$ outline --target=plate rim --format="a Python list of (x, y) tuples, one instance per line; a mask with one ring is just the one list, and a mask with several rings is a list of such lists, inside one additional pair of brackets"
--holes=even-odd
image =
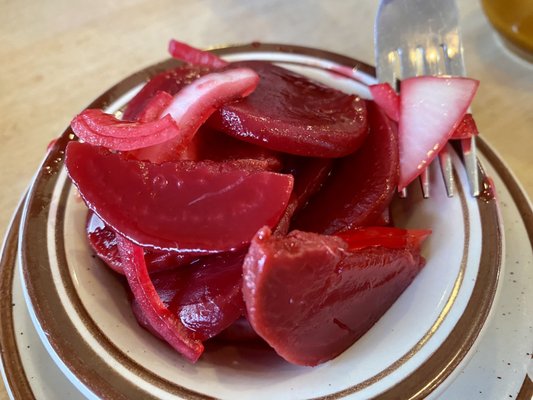
[[(401, 394), (403, 398), (423, 398), (432, 392), (452, 373), (474, 345), (488, 316), (495, 297), (503, 255), (502, 245), (503, 241), (502, 222), (497, 212), (498, 204), (494, 201), (490, 202), (478, 201), (479, 213), (491, 217), (494, 223), (485, 223), (482, 227), (482, 237), (491, 239), (491, 252), (482, 252), (480, 265), (491, 265), (479, 281), (479, 275), (464, 312), (442, 345), (410, 375), (377, 397), (383, 399), (395, 397)], [(41, 304), (35, 305), (35, 299), (38, 294), (31, 278), (31, 269), (27, 267), (34, 259), (30, 253), (30, 244), (40, 237), (47, 237), (39, 234), (45, 232), (30, 232), (30, 218), (47, 221), (47, 214), (31, 214), (32, 211), (45, 209), (49, 203), (43, 193), (51, 194), (62, 166), (62, 150), (73, 137), (72, 131), (67, 128), (48, 153), (31, 188), (26, 204), (30, 217), (23, 220), (20, 247), (24, 278), (27, 292), (32, 301), (36, 317), (46, 332), (46, 319), (42, 316)], [(221, 55), (228, 53), (235, 54), (245, 52), (277, 52), (316, 57), (361, 70), (370, 75), (374, 75), (375, 69), (369, 65), (347, 56), (323, 50), (300, 46), (268, 43), (252, 43), (243, 45), (218, 47), (212, 50)], [(169, 59), (145, 68), (124, 79), (109, 89), (88, 106), (102, 108), (130, 89), (155, 74), (180, 64), (178, 60)], [(182, 387), (176, 394), (189, 398), (210, 398), (207, 396)], [(354, 392), (352, 387), (319, 398), (335, 399), (346, 396)], [(108, 392), (103, 386), (90, 385), (92, 391), (98, 395), (112, 393), (118, 397), (124, 390)], [(436, 365), (442, 365), (441, 359), (447, 359), (447, 368), (435, 374)], [(53, 337), (49, 337), (49, 342), (56, 351), (62, 352), (54, 343)], [(457, 328), (465, 326), (472, 328), (467, 330)], [(480, 300), (483, 307), (481, 313), (479, 308)], [(39, 190), (39, 184), (44, 185), (44, 189)], [(76, 370), (80, 366), (70, 366)], [(480, 176), (485, 176), (482, 170)], [(82, 381), (85, 377), (77, 378)]]

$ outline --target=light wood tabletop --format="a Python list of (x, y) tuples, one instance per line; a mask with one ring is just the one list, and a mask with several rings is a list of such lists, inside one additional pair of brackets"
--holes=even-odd
[[(12, 214), (46, 151), (48, 143), (65, 129), (73, 116), (114, 83), (142, 68), (167, 58), (166, 46), (169, 38), (175, 38), (198, 47), (207, 47), (256, 41), (293, 44), (319, 48), (348, 55), (373, 65), (373, 24), (378, 4), (377, 0), (331, 0), (255, 0), (249, 1), (227, 0), (119, 0), (113, 1), (53, 0), (43, 1), (21, 0), (0, 0), (0, 216), (0, 235), (5, 234)], [(533, 196), (533, 66), (509, 53), (502, 45), (489, 25), (477, 1), (461, 0), (460, 4), (466, 62), (469, 75), (480, 80), (481, 84), (473, 105), (474, 114), (481, 134), (511, 168), (529, 196)], [(4, 388), (0, 392), (0, 400), (8, 398)]]

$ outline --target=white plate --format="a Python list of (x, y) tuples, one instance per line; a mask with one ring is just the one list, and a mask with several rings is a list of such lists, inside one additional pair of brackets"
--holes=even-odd
[(2, 289), (2, 305), (0, 309), (0, 342), (2, 350), (2, 373), (6, 389), (11, 398), (28, 400), (33, 399), (59, 399), (80, 400), (84, 398), (81, 394), (68, 380), (58, 367), (54, 364), (39, 337), (29, 316), (22, 292), (20, 277), (17, 267), (17, 240), (22, 210), (20, 206), (12, 221), (11, 225), (7, 232), (0, 260), (0, 285)]
[[(58, 141), (46, 159), (31, 189), (24, 211), (20, 249), (23, 284), (31, 316), (44, 344), (57, 364), (80, 391), (90, 398), (211, 398), (245, 399), (320, 398), (367, 398), (379, 395), (383, 398), (422, 398), (433, 392), (469, 356), (487, 318), (495, 295), (503, 251), (502, 227), (497, 202), (489, 197), (474, 199), (465, 194), (465, 172), (458, 158), (454, 156), (458, 182), (458, 195), (452, 199), (447, 198), (440, 178), (435, 172), (432, 177), (433, 194), (431, 200), (422, 200), (417, 192), (410, 193), (409, 199), (397, 203), (396, 222), (407, 227), (430, 228), (433, 232), (424, 249), (428, 262), (424, 270), (378, 323), (352, 347), (336, 359), (314, 368), (297, 367), (286, 363), (269, 350), (229, 346), (210, 348), (196, 365), (189, 364), (167, 346), (139, 327), (130, 311), (126, 293), (121, 282), (92, 256), (87, 246), (84, 231), (85, 207), (75, 194), (62, 166), (63, 149), (72, 137), (68, 129)], [(346, 91), (368, 96), (365, 84), (373, 82), (371, 68), (349, 58), (316, 50), (290, 46), (260, 45), (219, 49), (229, 59), (269, 59)], [(147, 69), (127, 79), (105, 93), (91, 105), (113, 112), (122, 107), (140, 87), (146, 77), (175, 63), (171, 61)], [(348, 73), (349, 78), (334, 72)]]
[[(495, 154), (483, 145), (479, 154), (484, 162), (486, 157), (492, 163), (486, 162), (488, 174), (494, 178), (498, 193), (506, 235), (506, 254), (501, 282), (501, 293), (494, 307), (494, 316), (486, 325), (487, 332), (481, 340), (470, 362), (463, 368), (457, 369), (454, 374), (459, 375), (445, 391), (437, 390), (440, 400), (473, 399), (500, 399), (509, 398), (521, 400), (530, 400), (533, 393), (533, 385), (526, 371), (531, 365), (531, 352), (533, 348), (533, 331), (530, 324), (530, 317), (533, 313), (533, 293), (530, 289), (533, 278), (533, 247), (527, 232), (533, 233), (532, 208), (505, 166)], [(10, 396), (17, 399), (78, 399), (83, 397), (60, 371), (48, 355), (33, 326), (25, 304), (16, 267), (17, 240), (21, 209), (7, 233), (0, 261), (0, 283), (4, 299), (0, 308), (0, 344), (2, 348), (3, 377)]]

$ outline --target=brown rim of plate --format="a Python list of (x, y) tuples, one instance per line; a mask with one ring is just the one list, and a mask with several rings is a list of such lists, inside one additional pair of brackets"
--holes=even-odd
[[(13, 315), (13, 307), (15, 307), (12, 294), (13, 280), (16, 270), (15, 266), (18, 247), (18, 237), (19, 227), (22, 215), (22, 205), (19, 205), (6, 234), (4, 246), (1, 251), (0, 266), (0, 288), (4, 301), (0, 302), (0, 335), (1, 361), (7, 383), (6, 388), (15, 399), (31, 399), (35, 398), (22, 363), (18, 349), (14, 328)], [(25, 307), (22, 303), (20, 306)]]
[[(48, 214), (51, 197), (63, 164), (64, 147), (73, 137), (72, 131), (68, 128), (52, 147), (38, 173), (27, 203), (27, 215), (22, 228), (22, 262), (27, 291), (32, 301), (35, 314), (43, 330), (48, 333), (50, 344), (69, 369), (97, 396), (109, 398), (154, 398), (152, 394), (135, 387), (97, 356), (92, 358), (90, 368), (85, 361), (93, 354), (87, 343), (80, 336), (74, 335), (65, 340), (61, 340), (61, 332), (77, 330), (64, 311), (60, 299), (54, 291), (54, 285), (48, 284), (50, 280), (46, 241), (46, 231)], [(465, 356), (477, 338), (490, 309), (495, 294), (502, 254), (501, 243), (501, 228), (495, 201), (485, 201), (480, 199), (478, 203), (483, 223), (484, 251), (481, 256), (481, 268), (471, 297), (463, 315), (441, 347), (415, 372), (383, 394), (378, 398), (424, 398), (445, 380)], [(250, 52), (279, 52), (318, 57), (374, 75), (374, 68), (348, 57), (326, 51), (297, 46), (253, 43), (248, 45), (221, 48), (212, 50), (219, 54)], [(132, 75), (110, 89), (88, 106), (95, 108), (104, 108), (132, 88), (155, 74), (180, 64), (175, 60), (167, 60)], [(188, 399), (204, 399), (209, 397), (164, 380), (140, 366), (124, 355), (119, 354), (116, 359), (123, 360), (125, 365), (135, 373), (140, 375), (149, 382), (163, 387), (172, 393)], [(329, 399), (340, 398), (353, 392), (352, 387), (323, 397)], [(97, 339), (105, 346), (115, 347), (105, 336), (96, 334)], [(62, 243), (56, 243), (58, 247), (60, 255)]]

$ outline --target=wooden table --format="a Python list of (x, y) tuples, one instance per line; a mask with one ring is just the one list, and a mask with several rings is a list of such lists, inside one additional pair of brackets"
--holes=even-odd
[[(374, 0), (346, 1), (292, 0), (257, 0), (249, 1), (227, 0), (204, 0), (200, 1), (172, 0), (60, 1), (2, 0), (0, 16), (0, 142), (0, 232), (3, 236), (21, 195), (25, 190), (46, 151), (47, 144), (65, 129), (72, 117), (102, 92), (124, 77), (146, 66), (167, 58), (166, 48), (168, 39), (173, 37), (199, 47), (259, 41), (296, 44), (321, 48), (349, 55), (373, 64), (373, 23), (378, 2)], [(533, 65), (516, 58), (503, 48), (484, 16), (477, 1), (461, 0), (463, 38), (469, 75), (480, 80), (481, 85), (474, 104), (475, 117), (483, 136), (497, 151), (512, 169), (531, 198), (533, 191)], [(7, 395), (3, 387), (0, 391), (0, 400), (6, 399)]]

